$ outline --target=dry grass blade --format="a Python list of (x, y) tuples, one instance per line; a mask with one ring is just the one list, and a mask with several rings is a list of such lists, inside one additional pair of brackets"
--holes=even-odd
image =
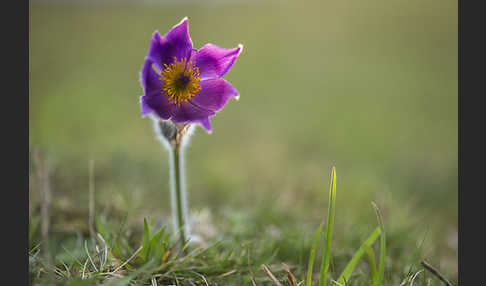
[(230, 271), (229, 271), (218, 276), (216, 277), (219, 278), (223, 278), (230, 275), (234, 274), (234, 273), (238, 270), (234, 269)]
[(449, 286), (453, 286), (453, 284), (446, 279), (440, 272), (427, 262), (424, 260), (422, 260), (421, 263), (427, 270), (440, 279), (445, 285)]
[(420, 270), (416, 273), (415, 273), (411, 279), (410, 286), (413, 286), (414, 282), (418, 275), (424, 271), (422, 268), (421, 270)]
[(165, 253), (162, 258), (162, 263), (164, 263), (167, 259), (171, 253), (171, 251), (169, 248)]
[(84, 245), (85, 251), (86, 253), (89, 259), (89, 260), (95, 271), (96, 272), (98, 272), (99, 271), (94, 262), (94, 261), (91, 256), (89, 252), (88, 245), (87, 247), (87, 242), (86, 239)]
[(409, 282), (411, 277), (409, 276), (405, 277), (404, 279), (399, 286), (402, 286), (407, 285), (405, 284)]
[(100, 233), (97, 233), (97, 237), (103, 242), (104, 246), (104, 258), (102, 262), (100, 267), (102, 272), (103, 270), (103, 269), (106, 264), (108, 256), (108, 246)]
[(116, 273), (119, 270), (133, 259), (142, 249), (142, 247), (139, 247), (133, 254), (131, 257), (126, 260), (128, 261), (126, 261), (118, 267), (113, 271), (110, 273), (112, 274)]
[(290, 271), (289, 266), (284, 263), (282, 263), (283, 267), (287, 274), (287, 278), (289, 283), (289, 285), (293, 286), (297, 286), (298, 285), (295, 278), (291, 272)]
[(87, 264), (89, 260), (87, 258), (84, 264), (81, 277), (83, 278), (81, 279), (85, 279), (86, 275), (85, 277), (85, 272)]
[(194, 271), (191, 271), (191, 272), (200, 277), (201, 277), (204, 282), (206, 286), (209, 286), (209, 284), (207, 280), (204, 275), (201, 274)]
[(261, 267), (267, 275), (273, 280), (271, 281), (274, 281), (277, 286), (283, 286), (278, 280), (264, 264), (263, 263)]
[(95, 194), (94, 173), (94, 160), (90, 160), (89, 163), (89, 223), (88, 221), (90, 236), (92, 239), (93, 244), (95, 244), (95, 231), (94, 227), (95, 215)]

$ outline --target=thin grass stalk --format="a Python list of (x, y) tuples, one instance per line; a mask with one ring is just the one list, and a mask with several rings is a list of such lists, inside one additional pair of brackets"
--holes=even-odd
[(345, 284), (349, 279), (353, 271), (357, 265), (363, 254), (367, 251), (377, 238), (380, 234), (381, 232), (379, 227), (377, 227), (372, 233), (365, 241), (356, 252), (352, 258), (348, 263), (337, 280), (338, 283)]
[(331, 243), (333, 226), (335, 211), (336, 182), (336, 170), (334, 166), (331, 171), (330, 182), (329, 200), (328, 215), (328, 219), (326, 239), (326, 243), (321, 265), (320, 274), (319, 286), (327, 286), (327, 273), (329, 268), (330, 260)]
[(89, 227), (89, 231), (93, 246), (95, 246), (96, 242), (95, 241), (95, 230), (94, 226), (95, 222), (95, 190), (94, 171), (95, 165), (94, 160), (91, 159), (89, 162), (89, 219), (88, 223)]
[(318, 241), (323, 228), (324, 222), (322, 222), (319, 226), (315, 234), (313, 242), (309, 259), (307, 271), (306, 286), (311, 286), (312, 281), (313, 267), (317, 245)]
[(423, 266), (430, 272), (441, 280), (445, 285), (449, 286), (453, 286), (453, 284), (444, 277), (444, 275), (439, 272), (439, 271), (426, 261), (422, 259), (421, 264)]
[(34, 162), (36, 165), (40, 188), (39, 189), (40, 193), (41, 213), (41, 225), (42, 247), (42, 251), (44, 262), (48, 272), (49, 280), (52, 286), (54, 282), (54, 276), (52, 259), (49, 250), (49, 231), (50, 221), (49, 210), (51, 202), (51, 192), (49, 178), (48, 173), (49, 171), (45, 160), (42, 159), (38, 149), (35, 147), (33, 156)]
[(368, 255), (369, 262), (371, 270), (372, 282), (372, 284), (375, 283), (375, 282), (377, 278), (377, 271), (375, 255), (371, 247), (367, 247), (366, 250), (366, 251)]
[(379, 209), (376, 204), (372, 202), (373, 207), (375, 211), (381, 232), (380, 241), (380, 261), (379, 263), (377, 279), (374, 281), (376, 282), (371, 285), (373, 286), (382, 285), (383, 280), (384, 276), (385, 258), (386, 256), (386, 238), (383, 221), (381, 213)]

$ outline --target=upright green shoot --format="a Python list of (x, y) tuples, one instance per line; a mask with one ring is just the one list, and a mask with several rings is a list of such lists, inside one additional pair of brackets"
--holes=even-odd
[(329, 201), (328, 214), (328, 218), (326, 238), (326, 243), (321, 265), (320, 274), (319, 286), (327, 286), (327, 273), (329, 268), (330, 260), (331, 243), (333, 223), (334, 222), (335, 210), (336, 183), (336, 170), (334, 166), (331, 171), (330, 182)]
[(380, 241), (380, 259), (377, 278), (372, 285), (373, 286), (381, 285), (383, 281), (384, 275), (385, 260), (386, 252), (386, 239), (383, 221), (381, 213), (379, 209), (376, 204), (372, 202), (373, 207), (375, 211), (381, 232)]

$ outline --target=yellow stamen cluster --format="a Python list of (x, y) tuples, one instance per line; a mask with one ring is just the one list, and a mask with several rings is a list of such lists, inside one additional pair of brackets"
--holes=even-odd
[(184, 58), (179, 61), (174, 56), (174, 62), (168, 65), (164, 63), (164, 70), (160, 74), (160, 79), (164, 81), (163, 93), (167, 95), (169, 100), (179, 106), (193, 97), (197, 96), (201, 88), (199, 81), (200, 81), (200, 75), (198, 67), (192, 62), (189, 62)]

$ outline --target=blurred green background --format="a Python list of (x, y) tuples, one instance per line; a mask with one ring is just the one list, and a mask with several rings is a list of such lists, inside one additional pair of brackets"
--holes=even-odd
[[(246, 48), (225, 78), (240, 91), (240, 101), (231, 100), (212, 120), (213, 134), (198, 127), (186, 152), (189, 199), (191, 210), (210, 209), (215, 220), (225, 221), (227, 209), (234, 213), (270, 205), (313, 229), (326, 215), (330, 167), (336, 166), (338, 175), (336, 220), (337, 246), (351, 232), (361, 230), (365, 236), (376, 224), (370, 202), (375, 201), (383, 209), (387, 226), (412, 245), (427, 236), (424, 256), (452, 275), (457, 275), (457, 127), (458, 75), (457, 1), (346, 0), (342, 1), (189, 1), (113, 2), (31, 1), (29, 42), (29, 149), (39, 148), (50, 163), (55, 229), (61, 230), (75, 220), (87, 223), (87, 216), (67, 214), (88, 211), (88, 161), (95, 160), (96, 204), (99, 211), (118, 210), (126, 212), (140, 224), (140, 216), (164, 216), (170, 214), (167, 153), (155, 139), (150, 119), (141, 117), (138, 100), (142, 92), (138, 75), (155, 29), (164, 34), (185, 16), (189, 16), (189, 29), (196, 49), (209, 42), (231, 49), (241, 42)], [(34, 214), (37, 192), (31, 183), (31, 207)], [(398, 230), (408, 223), (413, 231), (401, 234)]]

